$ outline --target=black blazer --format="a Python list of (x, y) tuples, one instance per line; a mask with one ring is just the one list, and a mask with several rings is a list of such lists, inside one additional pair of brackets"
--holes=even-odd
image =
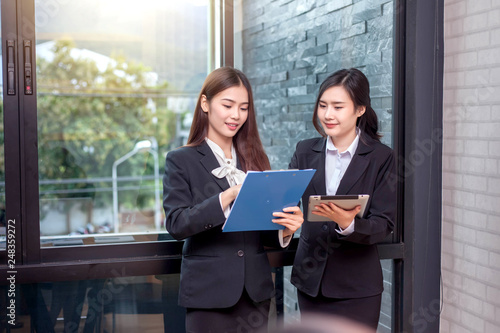
[(212, 170), (220, 166), (215, 156), (205, 141), (198, 147), (184, 147), (171, 151), (167, 154), (163, 182), (163, 204), (166, 216), (166, 229), (177, 240), (185, 239), (181, 269), (181, 277), (179, 295), (179, 305), (191, 308), (227, 308), (237, 303), (245, 287), (251, 299), (257, 302), (271, 298), (274, 290), (268, 258), (263, 246), (279, 246), (278, 233), (274, 231), (268, 232), (233, 232), (223, 233), (222, 228), (225, 218), (219, 202), (219, 194), (230, 187), (227, 180), (218, 178), (211, 174)]
[[(381, 241), (393, 230), (396, 211), (395, 159), (391, 149), (377, 141), (364, 137), (359, 143), (356, 151), (338, 187), (337, 194), (369, 194), (370, 196), (363, 218), (355, 217), (355, 230), (350, 236), (342, 236), (334, 230), (339, 228), (335, 222), (310, 222), (306, 219), (302, 227), (298, 248), (293, 267), (291, 281), (300, 291), (312, 296), (317, 296), (321, 287), (321, 295), (332, 298), (358, 298), (379, 295), (383, 290), (383, 278), (376, 243)], [(289, 166), (290, 168), (301, 169), (313, 168), (317, 170), (302, 198), (304, 212), (308, 212), (308, 197), (317, 194), (322, 195), (326, 194), (325, 177), (325, 160), (326, 138), (316, 138), (302, 141), (297, 144), (296, 149)]]

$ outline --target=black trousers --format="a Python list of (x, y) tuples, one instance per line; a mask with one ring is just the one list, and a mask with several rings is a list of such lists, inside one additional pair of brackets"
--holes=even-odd
[(267, 328), (270, 305), (270, 299), (256, 304), (249, 296), (245, 290), (239, 301), (233, 306), (229, 308), (217, 309), (209, 309), (187, 308), (186, 319), (186, 333), (236, 333), (267, 332)]
[(344, 299), (328, 298), (320, 294), (316, 297), (310, 296), (298, 290), (298, 300), (301, 313), (315, 313), (333, 315), (346, 318), (365, 325), (375, 330), (377, 329), (380, 313), (382, 295), (381, 294), (369, 297), (361, 298)]

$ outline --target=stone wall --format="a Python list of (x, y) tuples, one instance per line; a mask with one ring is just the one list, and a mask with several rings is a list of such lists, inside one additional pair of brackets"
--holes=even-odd
[(260, 132), (273, 168), (286, 168), (297, 142), (302, 139), (319, 136), (311, 122), (314, 104), (320, 84), (328, 75), (341, 68), (357, 67), (365, 73), (370, 81), (372, 104), (378, 115), (384, 144), (392, 145), (392, 90), (393, 60), (393, 2), (385, 0), (340, 0), (332, 1), (320, 0), (316, 1), (304, 0), (258, 0), (242, 2), (243, 19), (241, 37), (242, 50), (234, 52), (242, 52), (242, 68), (252, 83), (260, 127)]

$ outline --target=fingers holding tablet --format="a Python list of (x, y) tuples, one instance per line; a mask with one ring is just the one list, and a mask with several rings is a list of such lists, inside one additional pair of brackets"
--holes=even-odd
[(362, 217), (364, 213), (369, 197), (369, 195), (364, 194), (360, 195), (336, 195), (332, 196), (322, 195), (313, 195), (309, 197), (308, 217), (308, 221), (316, 222), (325, 221), (331, 221), (337, 219), (337, 220), (347, 218), (352, 215), (351, 220), (356, 216)]

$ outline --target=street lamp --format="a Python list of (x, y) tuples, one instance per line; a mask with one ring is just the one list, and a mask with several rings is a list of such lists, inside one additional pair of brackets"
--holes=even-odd
[(154, 159), (154, 190), (155, 194), (154, 221), (156, 230), (160, 230), (161, 225), (159, 209), (160, 203), (158, 178), (159, 172), (158, 149), (158, 145), (156, 140), (153, 136), (151, 139), (137, 142), (133, 150), (121, 157), (113, 163), (112, 170), (112, 180), (113, 202), (113, 214), (114, 232), (118, 233), (119, 229), (118, 206), (118, 198), (117, 175), (117, 167), (127, 159), (140, 152), (147, 152), (151, 153)]

